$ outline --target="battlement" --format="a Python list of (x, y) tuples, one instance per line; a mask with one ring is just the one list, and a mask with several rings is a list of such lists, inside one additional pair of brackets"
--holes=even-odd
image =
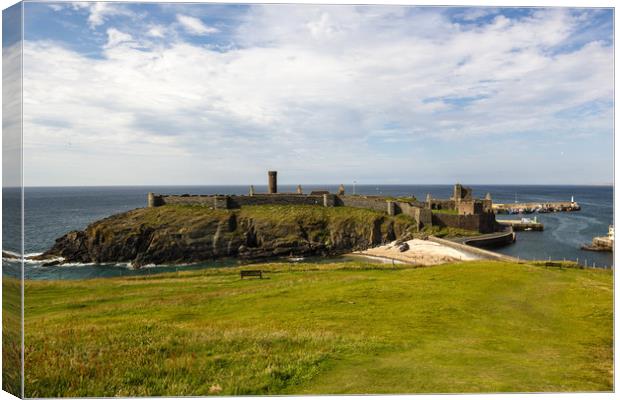
[(275, 194), (232, 195), (216, 194), (218, 195), (160, 195), (152, 194), (155, 200), (153, 206), (158, 206), (167, 204), (182, 205), (197, 205), (211, 207), (217, 209), (232, 209), (239, 208), (243, 206), (258, 205), (323, 205), (324, 202), (323, 195), (307, 195), (291, 193), (277, 193)]

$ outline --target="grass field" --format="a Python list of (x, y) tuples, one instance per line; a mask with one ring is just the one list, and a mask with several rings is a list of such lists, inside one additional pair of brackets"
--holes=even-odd
[(19, 280), (3, 276), (2, 307), (2, 389), (16, 396), (21, 396), (21, 351), (22, 345), (21, 338), (21, 285)]
[(216, 269), (138, 277), (86, 281), (26, 282), (26, 364), (25, 393), (27, 397), (246, 394), (393, 393), (544, 391), (611, 391), (612, 383), (613, 275), (607, 271), (550, 268), (495, 262), (471, 262), (416, 269), (359, 263), (351, 264), (264, 264), (268, 279), (239, 279), (238, 269)]

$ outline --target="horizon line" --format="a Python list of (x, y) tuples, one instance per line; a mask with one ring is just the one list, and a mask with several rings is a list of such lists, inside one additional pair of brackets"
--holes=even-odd
[[(3, 186), (3, 188), (67, 188), (90, 187), (94, 188), (99, 187), (149, 187), (156, 186), (177, 187), (200, 186), (260, 186), (268, 186), (268, 184), (230, 183), (226, 184), (197, 184), (193, 183), (191, 184), (114, 184), (92, 185), (34, 185), (12, 186)], [(461, 182), (453, 183), (278, 183), (278, 185), (284, 186), (309, 185), (313, 186), (320, 185), (330, 185), (369, 186), (451, 186)], [(465, 183), (460, 183), (467, 186), (562, 186), (610, 187), (614, 187), (614, 183), (561, 183), (557, 184), (537, 183)]]

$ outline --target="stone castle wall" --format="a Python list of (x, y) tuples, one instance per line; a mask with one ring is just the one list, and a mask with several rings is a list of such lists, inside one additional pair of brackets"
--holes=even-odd
[(230, 208), (238, 208), (243, 206), (262, 205), (323, 205), (323, 195), (310, 195), (288, 194), (281, 193), (283, 194), (269, 195), (270, 194), (264, 195), (258, 194), (251, 196), (229, 196), (230, 200)]
[(339, 206), (343, 206), (369, 209), (381, 212), (388, 212), (388, 208), (386, 200), (382, 199), (369, 197), (359, 196), (350, 196), (345, 195), (341, 196), (337, 196), (336, 205)]
[(460, 215), (475, 215), (492, 212), (492, 200), (468, 200), (464, 201), (457, 202), (457, 210)]
[(432, 213), (430, 209), (425, 208), (417, 206), (404, 202), (394, 202), (396, 214), (401, 214), (407, 215), (413, 218), (418, 222), (419, 228), (422, 228), (426, 226), (432, 226)]
[[(255, 205), (316, 205), (329, 207), (343, 206), (368, 209), (393, 215), (402, 214), (406, 215), (417, 221), (419, 228), (436, 225), (478, 231), (484, 233), (493, 232), (496, 226), (494, 213), (485, 211), (490, 207), (490, 201), (468, 201), (460, 202), (458, 210), (461, 215), (445, 214), (433, 214), (428, 204), (422, 203), (412, 203), (387, 200), (381, 197), (340, 195), (331, 194), (307, 195), (292, 193), (268, 194), (256, 194), (251, 196), (223, 195), (156, 195), (149, 193), (147, 203), (148, 207), (157, 207), (165, 204), (194, 205), (212, 207), (218, 209), (231, 209)], [(438, 209), (450, 209), (444, 206), (455, 206), (455, 201), (433, 200), (433, 205), (439, 205)]]
[[(210, 195), (154, 195), (155, 199), (159, 199), (159, 204), (154, 206), (167, 204), (176, 205), (198, 205), (202, 206), (215, 207), (216, 205), (215, 201), (218, 196)], [(226, 197), (224, 196), (219, 196), (220, 197)]]
[(148, 207), (155, 207), (167, 204), (178, 205), (193, 205), (211, 207), (218, 209), (232, 209), (244, 206), (261, 205), (317, 205), (329, 207), (343, 206), (368, 209), (393, 215), (400, 214), (405, 214), (418, 221), (419, 228), (432, 225), (432, 215), (430, 210), (420, 207), (420, 205), (403, 202), (388, 201), (379, 197), (352, 196), (329, 194), (313, 195), (291, 194), (256, 194), (252, 196), (222, 195), (155, 195), (149, 192), (147, 203)]
[(493, 233), (496, 229), (496, 224), (495, 215), (492, 213), (486, 213), (474, 215), (464, 215), (442, 214), (432, 214), (432, 225), (434, 226), (458, 228), (467, 230), (476, 231), (483, 233)]
[(243, 206), (258, 205), (266, 205), (270, 204), (277, 205), (323, 205), (323, 195), (279, 194), (273, 195), (263, 194), (258, 194), (251, 196), (221, 195), (154, 195), (155, 199), (162, 199), (158, 202), (154, 202), (158, 204), (151, 205), (150, 199), (148, 206), (157, 206), (166, 204), (187, 205), (198, 205), (224, 209), (239, 208)]
[(473, 200), (468, 201), (463, 201), (457, 202), (457, 210), (459, 215), (473, 215), (482, 213), (482, 202), (477, 202)]
[(425, 203), (428, 208), (436, 210), (447, 210), (454, 209), (456, 208), (456, 204), (454, 200), (436, 199), (430, 199), (430, 202)]

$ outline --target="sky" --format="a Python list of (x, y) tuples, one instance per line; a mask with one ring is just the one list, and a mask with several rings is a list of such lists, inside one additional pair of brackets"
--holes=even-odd
[[(24, 3), (24, 182), (28, 186), (111, 185), (266, 184), (266, 170), (278, 170), (280, 183), (317, 183), (452, 184), (610, 184), (613, 180), (613, 12), (609, 9), (561, 8), (461, 8), (386, 6), (270, 5), (113, 3)], [(3, 41), (5, 53), (18, 48), (18, 42)]]

